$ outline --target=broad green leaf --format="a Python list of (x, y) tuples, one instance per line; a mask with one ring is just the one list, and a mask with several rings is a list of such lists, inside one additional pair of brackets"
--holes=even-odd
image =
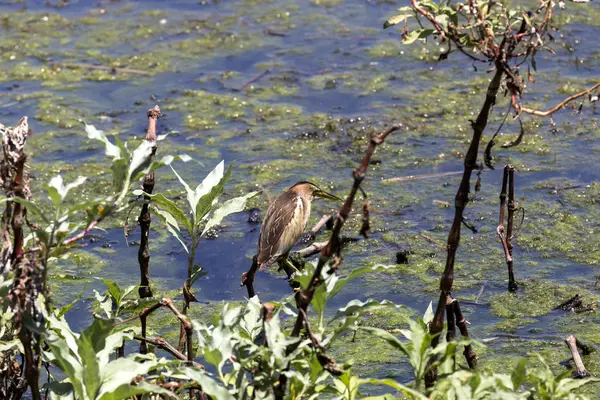
[(204, 276), (208, 273), (207, 272), (203, 270), (203, 268), (197, 265), (194, 265), (191, 277), (190, 278), (190, 286), (194, 284), (200, 277)]
[(245, 209), (247, 201), (260, 193), (259, 191), (254, 191), (243, 196), (234, 198), (224, 202), (222, 206), (217, 209), (212, 215), (206, 224), (203, 230), (201, 235), (203, 235), (211, 228), (221, 223), (222, 219), (233, 213), (241, 212)]
[(409, 18), (411, 17), (411, 15), (405, 14), (400, 14), (402, 15), (397, 15), (389, 19), (384, 23), (383, 28), (386, 29), (389, 27), (399, 24), (405, 21)]
[(113, 185), (116, 191), (121, 193), (125, 189), (125, 185), (129, 180), (127, 175), (128, 169), (128, 164), (126, 160), (122, 159), (118, 159), (112, 163), (111, 168), (113, 175)]
[(107, 287), (108, 293), (110, 294), (117, 304), (121, 302), (122, 294), (121, 288), (120, 287), (117, 282), (114, 281), (109, 279), (101, 279), (101, 280)]
[(177, 156), (168, 155), (164, 156), (159, 160), (154, 163), (152, 167), (152, 171), (166, 165), (170, 165), (174, 162), (177, 161), (188, 162), (192, 160), (192, 159), (193, 158), (186, 154), (182, 154)]
[(163, 222), (172, 236), (176, 238), (179, 242), (185, 251), (189, 254), (188, 248), (181, 238), (179, 234), (179, 228), (176, 220), (173, 215), (166, 211), (162, 209), (158, 208), (154, 208), (154, 209), (158, 216)]
[(600, 379), (591, 377), (593, 378), (578, 379), (566, 378), (559, 381), (557, 387), (557, 398), (563, 398), (568, 396), (568, 395), (573, 393), (579, 388), (590, 383), (600, 382)]
[[(222, 160), (204, 179), (196, 188), (195, 191), (196, 196), (198, 199), (207, 194), (217, 185), (218, 185), (223, 177), (224, 173), (224, 160)], [(231, 163), (230, 166), (231, 169)]]
[(448, 15), (444, 14), (440, 14), (436, 16), (435, 19), (441, 26), (444, 30), (446, 30), (448, 25), (449, 18)]
[(526, 367), (527, 363), (527, 359), (521, 359), (513, 370), (511, 375), (512, 385), (512, 390), (517, 390), (526, 382), (527, 378), (527, 372)]
[(362, 326), (358, 328), (370, 333), (375, 336), (377, 336), (383, 339), (391, 345), (402, 352), (406, 356), (410, 357), (410, 353), (408, 349), (398, 338), (387, 331), (379, 328), (371, 327), (366, 327)]
[(48, 193), (55, 206), (55, 207), (59, 207), (66, 197), (69, 191), (74, 188), (79, 186), (85, 182), (87, 178), (85, 177), (79, 177), (74, 181), (64, 186), (62, 175), (58, 175), (53, 177), (50, 181), (48, 185)]
[(79, 335), (73, 333), (63, 317), (57, 318), (51, 314), (46, 314), (47, 328), (46, 333), (47, 335), (46, 342), (54, 358), (52, 363), (59, 368), (65, 373), (72, 385), (77, 398), (83, 399), (87, 397), (83, 381), (84, 373), (82, 364), (77, 352)]
[(419, 39), (424, 39), (431, 35), (435, 32), (433, 29), (417, 29), (419, 30), (414, 30), (407, 34), (404, 38), (402, 42), (404, 44), (410, 44), (414, 42)]
[(224, 400), (236, 400), (236, 398), (223, 387), (217, 384), (216, 381), (205, 372), (200, 370), (196, 368), (189, 368), (189, 367), (180, 371), (184, 375), (194, 383), (200, 385), (202, 388), (204, 393), (211, 397), (215, 399)]
[(199, 199), (196, 195), (195, 191), (191, 189), (191, 188), (176, 171), (171, 164), (169, 166), (186, 191), (186, 196), (191, 209), (193, 211), (194, 219), (195, 222), (195, 215), (196, 205)]
[(393, 388), (402, 393), (410, 399), (426, 400), (429, 398), (416, 390), (401, 384), (392, 379), (382, 379), (368, 378), (366, 379), (359, 379), (359, 385), (367, 384), (376, 385), (384, 385)]
[[(184, 211), (177, 207), (177, 205), (172, 201), (168, 199), (160, 193), (154, 194), (150, 194), (146, 193), (141, 190), (136, 190), (132, 193), (137, 196), (143, 195), (148, 196), (152, 199), (153, 203), (157, 205), (170, 214), (178, 223), (182, 225), (187, 229), (190, 234), (192, 233), (192, 224), (186, 215)], [(178, 225), (176, 230), (179, 230)]]
[(123, 290), (122, 291), (121, 302), (122, 304), (123, 302), (123, 301), (127, 296), (133, 292), (133, 290), (137, 288), (139, 286), (135, 285), (131, 285), (129, 286)]
[(131, 155), (131, 161), (129, 166), (128, 175), (131, 180), (134, 180), (137, 175), (142, 172), (149, 167), (152, 161), (152, 156), (157, 143), (146, 140), (144, 140), (133, 152)]
[(89, 399), (95, 399), (99, 388), (101, 384), (100, 366), (96, 356), (96, 352), (104, 347), (106, 337), (112, 329), (112, 321), (106, 320), (95, 319), (92, 324), (80, 335), (77, 345), (77, 350), (81, 363), (83, 367), (82, 372), (82, 384)]
[(375, 300), (370, 299), (365, 302), (363, 302), (357, 299), (355, 299), (348, 302), (344, 307), (340, 308), (332, 320), (333, 321), (342, 317), (351, 315), (355, 314), (359, 314), (366, 311), (372, 311), (375, 309), (379, 309), (389, 307), (404, 307), (402, 306), (397, 306), (392, 302), (385, 300), (379, 302)]
[[(201, 220), (205, 218), (215, 204), (218, 198), (223, 192), (224, 186), (230, 177), (233, 164), (230, 164), (224, 176), (222, 172), (223, 166), (223, 162), (221, 162), (204, 180), (196, 189), (196, 196), (198, 196), (195, 212), (195, 220), (196, 224), (199, 224)], [(215, 184), (215, 180), (220, 175), (220, 179)]]
[(389, 307), (404, 307), (402, 306), (398, 306), (391, 302), (386, 300), (380, 302), (370, 299), (365, 302), (356, 299), (347, 303), (345, 307), (339, 309), (337, 313), (331, 321), (330, 323), (340, 319), (342, 324), (334, 329), (334, 334), (329, 336), (324, 342), (329, 342), (334, 340), (344, 332), (349, 329), (355, 329), (357, 328), (356, 324), (359, 318), (366, 312)]
[(150, 371), (168, 364), (170, 362), (165, 359), (161, 359), (157, 360), (153, 355), (142, 356), (138, 354), (123, 358), (118, 358), (105, 365), (102, 369), (102, 382), (97, 399), (100, 400), (111, 400), (122, 399), (122, 397), (115, 397), (115, 394), (122, 393), (127, 393), (127, 387), (131, 386), (132, 380), (138, 376), (146, 374)]
[(433, 320), (434, 314), (432, 307), (432, 302), (430, 302), (423, 317), (423, 322), (426, 324), (430, 323)]
[(114, 160), (117, 160), (121, 158), (121, 149), (117, 146), (111, 143), (106, 136), (103, 131), (96, 129), (93, 125), (89, 125), (85, 123), (85, 129), (87, 133), (89, 139), (93, 139), (98, 140), (104, 143), (106, 151), (106, 155), (110, 157)]
[(130, 327), (125, 330), (115, 332), (106, 337), (104, 347), (97, 352), (97, 356), (98, 362), (101, 366), (107, 365), (114, 354), (114, 352), (117, 348), (121, 347), (124, 341), (128, 341), (132, 340), (135, 334), (140, 334), (141, 327), (136, 327), (134, 328)]
[(162, 399), (170, 398), (175, 399), (180, 399), (177, 395), (171, 391), (147, 382), (139, 382), (134, 385), (132, 384), (123, 384), (110, 392), (102, 395), (98, 400), (120, 400), (134, 398), (133, 396), (147, 394), (152, 394), (163, 395), (159, 397)]
[(53, 381), (48, 383), (44, 384), (43, 388), (46, 389), (47, 387), (50, 391), (50, 399), (61, 400), (75, 400), (72, 383), (66, 381), (60, 382)]
[(101, 309), (105, 312), (107, 318), (112, 318), (113, 316), (113, 300), (110, 295), (101, 295), (98, 291), (94, 289), (93, 291), (95, 297), (99, 304)]

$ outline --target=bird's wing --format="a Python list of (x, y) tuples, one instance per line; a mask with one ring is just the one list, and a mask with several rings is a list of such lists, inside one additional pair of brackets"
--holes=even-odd
[(290, 243), (287, 241), (282, 241), (282, 239), (294, 239), (288, 236), (288, 231), (291, 226), (291, 222), (297, 210), (298, 200), (302, 201), (295, 193), (285, 192), (280, 196), (269, 207), (261, 228), (258, 251), (258, 264), (263, 268), (275, 262), (277, 258), (284, 254), (292, 247), (295, 242), (285, 250), (281, 248), (281, 243)]

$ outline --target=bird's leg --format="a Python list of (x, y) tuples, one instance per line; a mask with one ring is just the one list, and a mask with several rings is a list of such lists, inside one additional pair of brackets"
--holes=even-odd
[(279, 261), (280, 270), (281, 269), (283, 269), (287, 275), (289, 280), (291, 279), (293, 275), (297, 270), (297, 269), (294, 264), (290, 261), (287, 254)]

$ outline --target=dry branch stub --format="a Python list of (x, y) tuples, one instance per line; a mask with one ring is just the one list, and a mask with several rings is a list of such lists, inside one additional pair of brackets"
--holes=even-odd
[[(149, 273), (150, 263), (149, 236), (151, 221), (151, 217), (149, 205), (150, 197), (144, 194), (144, 201), (138, 219), (141, 231), (140, 243), (138, 253), (138, 261), (140, 269), (140, 285), (138, 289), (139, 298), (147, 298), (153, 295), (150, 285), (150, 277)], [(146, 140), (154, 144), (152, 155), (154, 157), (157, 147), (156, 140), (156, 123), (161, 114), (159, 107), (156, 105), (147, 111), (148, 124)], [(144, 176), (143, 183), (143, 189), (145, 193), (152, 194), (155, 184), (155, 173), (152, 171)], [(147, 316), (140, 316), (142, 338), (145, 338), (147, 333)], [(140, 353), (147, 354), (147, 344), (143, 339), (140, 343)]]
[(575, 365), (575, 369), (573, 372), (573, 376), (580, 379), (585, 378), (590, 376), (590, 375), (585, 368), (581, 357), (578, 351), (577, 346), (577, 338), (573, 335), (571, 335), (566, 338), (565, 342), (570, 350), (573, 361)]

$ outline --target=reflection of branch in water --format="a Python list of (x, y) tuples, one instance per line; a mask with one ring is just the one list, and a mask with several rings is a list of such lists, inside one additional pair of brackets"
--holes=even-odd
[(447, 172), (428, 174), (416, 175), (410, 175), (402, 177), (399, 177), (384, 179), (380, 182), (386, 183), (393, 182), (402, 182), (416, 180), (448, 176), (462, 174), (464, 171), (453, 171)]
[(136, 69), (115, 67), (107, 66), (86, 64), (80, 63), (61, 63), (58, 65), (68, 68), (75, 69), (80, 68), (85, 69), (110, 71), (112, 73), (128, 73), (149, 76), (153, 74), (150, 72)]

